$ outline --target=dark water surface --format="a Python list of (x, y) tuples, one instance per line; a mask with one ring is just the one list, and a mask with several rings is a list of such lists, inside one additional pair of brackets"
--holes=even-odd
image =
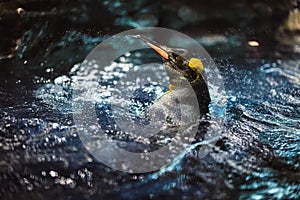
[[(47, 4), (37, 1), (0, 2), (0, 27), (3, 40), (1, 44), (0, 109), (0, 199), (182, 199), (300, 199), (300, 59), (292, 53), (279, 56), (278, 49), (282, 48), (275, 39), (276, 30), (282, 16), (286, 15), (286, 8), (278, 1), (271, 6), (265, 3), (243, 1), (239, 4), (230, 3), (223, 9), (216, 0), (202, 6), (192, 1), (188, 4), (166, 2), (161, 4), (142, 1), (133, 5), (117, 1), (111, 2), (87, 1), (67, 1), (63, 4), (53, 0)], [(72, 96), (70, 85), (72, 81), (90, 75), (88, 68), (78, 72), (78, 65), (96, 45), (111, 35), (121, 31), (144, 26), (161, 26), (175, 29), (191, 36), (204, 46), (216, 62), (224, 81), (224, 85), (227, 95), (227, 110), (224, 125), (208, 119), (202, 123), (214, 124), (211, 130), (219, 135), (218, 140), (212, 144), (212, 151), (203, 158), (198, 154), (202, 144), (211, 142), (203, 138), (186, 151), (181, 159), (175, 161), (166, 169), (156, 172), (140, 174), (130, 174), (111, 169), (93, 158), (83, 145), (77, 133), (72, 114)], [(115, 70), (117, 75), (130, 66), (133, 60), (117, 61), (110, 70)], [(142, 64), (146, 54), (148, 61), (160, 61), (154, 53), (146, 52), (136, 55), (134, 61)], [(258, 40), (261, 44), (257, 47), (248, 46), (248, 40)], [(245, 10), (237, 12), (235, 17), (231, 14), (234, 8)], [(18, 7), (25, 9), (19, 14), (15, 13)], [(115, 77), (104, 77), (107, 83)], [(96, 75), (103, 76), (102, 72), (97, 71)], [(162, 81), (167, 82), (165, 78), (161, 72)]]

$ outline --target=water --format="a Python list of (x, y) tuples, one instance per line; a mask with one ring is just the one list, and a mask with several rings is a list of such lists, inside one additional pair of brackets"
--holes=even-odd
[[(223, 66), (221, 70), (224, 79), (228, 97), (227, 115), (225, 125), (216, 124), (221, 138), (214, 146), (212, 152), (204, 158), (198, 158), (197, 149), (202, 143), (197, 144), (185, 151), (181, 158), (177, 160), (168, 168), (161, 171), (148, 174), (138, 174), (132, 175), (113, 170), (97, 161), (86, 151), (79, 138), (72, 120), (72, 111), (68, 89), (75, 72), (57, 77), (53, 83), (42, 84), (35, 90), (24, 91), (30, 93), (28, 102), (24, 102), (10, 106), (1, 108), (1, 176), (2, 188), (1, 195), (6, 198), (46, 194), (50, 197), (58, 190), (62, 192), (62, 198), (67, 196), (92, 197), (108, 197), (112, 196), (126, 198), (152, 198), (179, 196), (189, 198), (220, 197), (237, 196), (243, 199), (260, 199), (268, 197), (279, 198), (299, 198), (299, 159), (299, 145), (300, 141), (299, 132), (299, 62), (294, 60), (278, 60), (273, 62), (264, 61), (255, 67)], [(122, 69), (122, 63), (116, 64), (114, 69)]]
[[(79, 71), (78, 63), (83, 58), (77, 55), (88, 53), (96, 44), (120, 29), (114, 25), (102, 35), (93, 36), (76, 30), (58, 33), (54, 31), (52, 17), (57, 20), (49, 11), (42, 15), (50, 24), (39, 21), (22, 35), (18, 49), (12, 53), (16, 57), (1, 59), (1, 65), (5, 70), (1, 72), (0, 101), (0, 199), (56, 199), (160, 199), (212, 199), (300, 199), (300, 79), (300, 60), (291, 57), (279, 58), (275, 55), (274, 49), (269, 46), (257, 51), (249, 48), (242, 35), (221, 35), (205, 37), (194, 31), (195, 38), (206, 47), (216, 60), (218, 67), (223, 78), (227, 96), (227, 109), (225, 122), (221, 123), (209, 118), (202, 121), (203, 127), (210, 126), (206, 137), (196, 137), (194, 142), (167, 168), (152, 173), (130, 174), (111, 169), (92, 157), (80, 140), (73, 119), (72, 98), (70, 87), (72, 81), (90, 74), (89, 68)], [(112, 76), (103, 77), (108, 85), (124, 72), (121, 71), (133, 66), (128, 63), (143, 64), (145, 52), (137, 55), (134, 63), (130, 59), (115, 63), (109, 70), (115, 70)], [(166, 89), (168, 80), (161, 67), (158, 75), (163, 84), (146, 85), (149, 90), (142, 89), (137, 91), (155, 95), (161, 95)], [(80, 10), (74, 9), (65, 20), (69, 23), (77, 22), (81, 26), (88, 17), (79, 17)], [(138, 15), (142, 22), (154, 25), (158, 21), (152, 16)], [(47, 46), (47, 51), (38, 51), (28, 44), (36, 37), (36, 46), (43, 44)], [(106, 73), (93, 68), (93, 74), (97, 80)], [(115, 23), (132, 24), (130, 20), (125, 22), (121, 21), (123, 13), (120, 11)], [(201, 153), (204, 146), (211, 147), (211, 152), (203, 158)], [(28, 24), (36, 12), (30, 11), (26, 17)], [(146, 59), (159, 62), (154, 53)], [(193, 9), (184, 8), (180, 12), (194, 13)], [(137, 89), (134, 81), (125, 83)], [(110, 9), (121, 9), (118, 5), (114, 4)], [(137, 109), (133, 114), (137, 114), (141, 111)], [(208, 135), (218, 135), (217, 139)], [(49, 32), (54, 38), (50, 39)], [(77, 46), (79, 42), (84, 45)]]

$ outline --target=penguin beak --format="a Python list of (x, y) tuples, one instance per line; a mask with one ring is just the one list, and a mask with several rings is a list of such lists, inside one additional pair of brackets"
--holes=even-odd
[(155, 43), (155, 42), (143, 37), (139, 35), (133, 35), (135, 36), (131, 36), (133, 37), (141, 40), (147, 44), (154, 50), (163, 58), (166, 60), (169, 60), (169, 56), (166, 50), (163, 50), (165, 49), (161, 46)]
[(167, 52), (160, 47), (150, 43), (147, 43), (150, 47), (154, 49), (160, 56), (167, 60), (169, 59), (169, 56)]

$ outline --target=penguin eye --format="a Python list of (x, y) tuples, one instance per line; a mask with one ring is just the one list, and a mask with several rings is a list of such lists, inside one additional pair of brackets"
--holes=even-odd
[(178, 57), (176, 58), (176, 62), (177, 66), (181, 69), (185, 69), (183, 68), (183, 64), (184, 64), (182, 59), (179, 58), (178, 60)]

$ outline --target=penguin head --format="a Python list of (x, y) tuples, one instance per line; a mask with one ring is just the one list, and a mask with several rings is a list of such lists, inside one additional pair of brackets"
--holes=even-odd
[[(186, 80), (191, 83), (195, 82), (201, 78), (201, 73), (204, 69), (203, 63), (202, 63), (200, 59), (196, 58), (187, 58), (183, 57), (183, 54), (187, 54), (187, 50), (183, 49), (174, 49), (170, 48), (160, 45), (153, 41), (149, 40), (150, 39), (137, 35), (139, 36), (132, 36), (139, 39), (143, 41), (159, 54), (162, 58), (166, 67), (166, 70), (169, 76), (170, 80), (170, 84), (174, 87), (176, 87), (181, 81)], [(181, 55), (177, 52), (182, 52)]]

